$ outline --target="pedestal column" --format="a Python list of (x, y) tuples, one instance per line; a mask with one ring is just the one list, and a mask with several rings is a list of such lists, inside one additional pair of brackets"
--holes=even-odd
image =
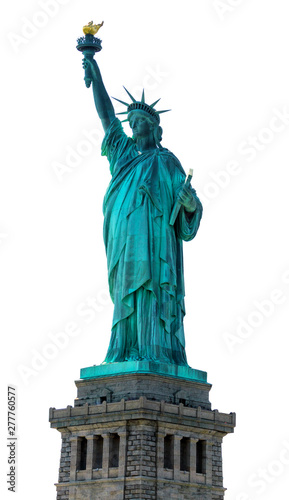
[(104, 479), (108, 478), (109, 472), (109, 437), (110, 439), (109, 433), (104, 433), (103, 435), (102, 433), (103, 441), (103, 458), (102, 471), (102, 475), (103, 479)]
[(183, 436), (175, 435), (174, 436), (174, 480), (179, 481), (180, 479), (180, 444), (182, 437)]
[(93, 452), (94, 440), (94, 436), (92, 435), (88, 435), (87, 437), (86, 435), (87, 443), (87, 451), (86, 470), (86, 478), (88, 479), (92, 479), (93, 459)]
[(197, 439), (191, 438), (190, 439), (190, 482), (192, 482), (192, 483), (196, 481), (196, 447)]

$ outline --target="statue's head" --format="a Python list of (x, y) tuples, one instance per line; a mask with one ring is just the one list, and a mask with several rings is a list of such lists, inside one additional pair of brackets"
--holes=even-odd
[(158, 103), (160, 99), (159, 99), (149, 106), (145, 101), (144, 89), (143, 91), (141, 101), (136, 101), (136, 99), (125, 89), (132, 101), (133, 102), (129, 104), (116, 98), (113, 98), (127, 106), (127, 111), (119, 113), (117, 115), (127, 114), (127, 118), (122, 122), (129, 121), (132, 129), (133, 129), (132, 125), (135, 120), (139, 120), (139, 124), (142, 123), (140, 127), (140, 133), (153, 133), (154, 138), (156, 146), (160, 147), (160, 143), (162, 139), (162, 129), (160, 126), (160, 119), (159, 115), (169, 110), (158, 111), (153, 108)]
[(135, 140), (144, 138), (152, 135), (156, 146), (160, 148), (160, 143), (162, 139), (162, 129), (159, 124), (159, 122), (146, 112), (142, 110), (134, 110), (128, 113), (128, 121), (133, 133), (133, 139)]

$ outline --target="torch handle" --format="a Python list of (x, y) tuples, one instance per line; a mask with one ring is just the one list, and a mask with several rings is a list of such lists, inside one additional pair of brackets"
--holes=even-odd
[[(89, 88), (91, 84), (92, 80), (92, 74), (90, 66), (88, 66), (85, 70), (85, 74), (84, 79), (86, 87)], [(93, 59), (93, 57), (95, 53), (95, 50), (91, 48), (88, 48), (82, 51), (82, 52), (85, 58), (90, 60), (91, 62)]]

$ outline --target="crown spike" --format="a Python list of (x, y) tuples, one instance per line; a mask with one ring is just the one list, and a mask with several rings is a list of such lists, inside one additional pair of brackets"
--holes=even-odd
[(133, 102), (138, 102), (136, 100), (125, 87), (123, 87)]
[[(139, 110), (145, 112), (159, 124), (160, 120), (159, 114), (167, 112), (171, 110), (164, 110), (158, 111), (153, 108), (158, 103), (160, 99), (159, 99), (150, 105), (145, 102), (145, 91), (143, 88), (141, 99), (137, 101), (130, 93), (125, 87), (123, 87), (128, 95), (132, 101), (130, 104), (114, 97), (113, 99), (124, 105), (127, 109), (126, 111), (117, 113), (117, 115), (123, 115), (127, 114), (128, 115), (132, 112), (136, 112)], [(121, 122), (130, 121), (126, 119)]]
[(160, 98), (152, 104), (149, 106), (153, 108), (160, 100), (162, 98)]
[(164, 110), (160, 111), (154, 111), (158, 114), (159, 114), (171, 111), (172, 110)]
[(121, 103), (122, 104), (123, 104), (128, 107), (129, 105), (129, 104), (123, 101), (116, 98), (112, 97), (113, 99)]

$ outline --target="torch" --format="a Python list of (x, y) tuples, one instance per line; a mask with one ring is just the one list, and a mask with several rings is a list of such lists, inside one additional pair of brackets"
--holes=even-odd
[[(87, 25), (83, 27), (84, 36), (77, 39), (77, 44), (76, 49), (83, 53), (84, 57), (90, 60), (92, 60), (95, 53), (100, 51), (102, 48), (100, 39), (94, 36), (103, 25), (104, 23), (103, 21), (101, 24), (95, 25), (91, 20)], [(91, 84), (92, 78), (90, 66), (85, 69), (85, 76), (84, 78), (86, 87), (89, 88)]]

